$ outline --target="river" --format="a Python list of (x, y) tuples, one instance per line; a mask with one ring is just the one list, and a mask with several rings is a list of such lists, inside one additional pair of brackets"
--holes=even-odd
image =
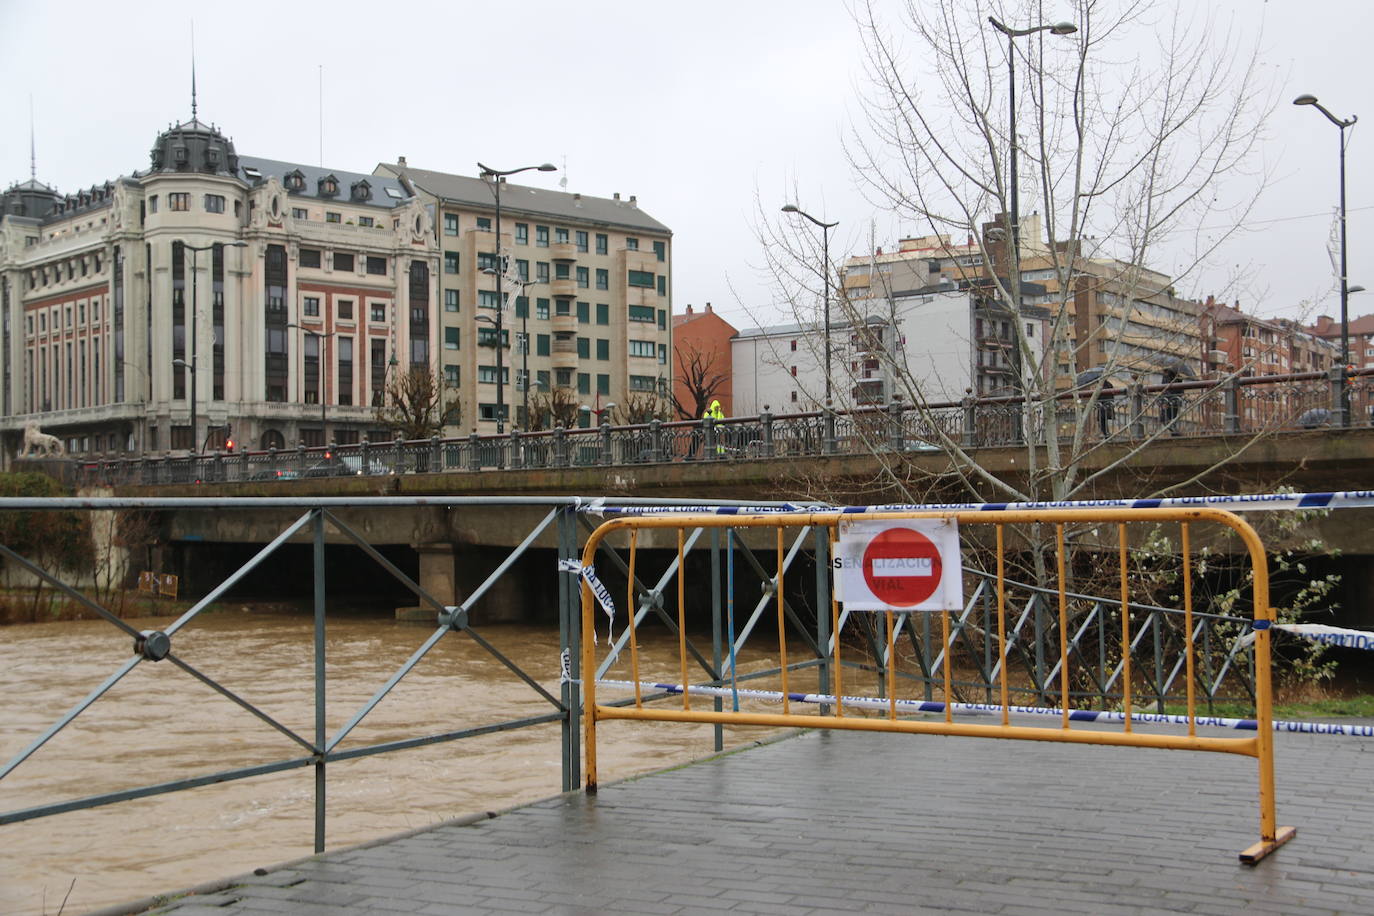
[[(314, 768), (307, 768), (0, 826), (0, 912), (17, 916), (58, 913), (77, 913), (287, 861), (313, 852)], [(1, 811), (302, 755), (301, 747), (167, 662), (143, 663), (0, 784)], [(475, 812), (495, 810), (556, 794), (561, 788), (559, 725), (552, 724), (329, 765), (327, 848), (342, 847)], [(245, 608), (203, 615), (174, 638), (173, 649), (184, 660), (306, 737), (313, 735), (313, 634), (308, 614), (254, 612)], [(0, 762), (10, 759), (131, 655), (130, 640), (106, 622), (80, 621), (0, 627)], [(451, 633), (350, 736), (341, 748), (446, 731), (553, 711), (548, 703), (466, 636)], [(327, 626), (328, 731), (333, 734), (429, 634), (431, 629), (368, 616), (331, 617)], [(598, 762), (603, 783), (711, 753), (710, 726), (616, 722), (603, 729)], [(499, 625), (478, 631), (555, 696), (559, 682), (557, 629)], [(726, 733), (726, 747), (758, 739), (758, 728)], [(169, 619), (131, 621), (139, 630), (166, 626)]]

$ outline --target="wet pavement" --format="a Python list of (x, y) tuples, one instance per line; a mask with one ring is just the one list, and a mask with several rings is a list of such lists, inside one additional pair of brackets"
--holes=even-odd
[[(478, 820), (439, 825), (404, 837), (332, 853), (233, 881), (228, 887), (168, 901), (153, 911), (177, 916), (368, 913), (774, 913), (1366, 913), (1374, 911), (1374, 740), (1300, 733), (1276, 735), (1279, 824), (1297, 826), (1297, 838), (1254, 868), (1239, 865), (1236, 854), (1258, 839), (1257, 768), (1254, 760), (1232, 755), (965, 738), (812, 732), (654, 775), (602, 787), (597, 796), (565, 795)], [(614, 743), (603, 739), (602, 754), (614, 754)]]

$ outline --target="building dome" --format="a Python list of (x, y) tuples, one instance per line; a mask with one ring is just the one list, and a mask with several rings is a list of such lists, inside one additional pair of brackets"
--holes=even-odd
[(151, 151), (151, 167), (154, 172), (185, 172), (237, 176), (238, 158), (231, 139), (226, 138), (216, 127), (201, 122), (193, 115), (192, 119), (171, 127), (159, 136)]

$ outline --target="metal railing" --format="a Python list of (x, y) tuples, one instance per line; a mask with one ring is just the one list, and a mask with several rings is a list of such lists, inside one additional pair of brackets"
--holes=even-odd
[[(938, 450), (951, 443), (966, 448), (999, 447), (1046, 441), (1042, 412), (1017, 397), (969, 398), (918, 407), (900, 402), (854, 410), (754, 416), (584, 428), (426, 439), (204, 454), (84, 459), (78, 465), (79, 482), (100, 485), (161, 485), (206, 482), (269, 481), (324, 477), (383, 477), (397, 474), (617, 466), (674, 462), (866, 454), (876, 449), (913, 453)], [(1236, 436), (1269, 431), (1327, 428), (1339, 423), (1339, 375), (1311, 372), (1276, 376), (1241, 377), (1110, 388), (1083, 387), (1058, 394), (1054, 435), (1065, 438), (1081, 428), (1088, 442), (1138, 442), (1150, 437)], [(1374, 367), (1351, 372), (1351, 415), (1374, 423)]]
[[(995, 538), (994, 574), (975, 573), (972, 598), (950, 611), (852, 610), (831, 593), (831, 569), (840, 529), (855, 517), (831, 511), (744, 516), (623, 517), (606, 521), (588, 539), (581, 559), (586, 788), (597, 791), (597, 722), (623, 720), (884, 731), (1219, 752), (1253, 757), (1259, 765), (1260, 840), (1239, 855), (1251, 865), (1293, 837), (1294, 828), (1277, 826), (1274, 803), (1269, 584), (1266, 555), (1255, 530), (1233, 513), (1212, 509), (1058, 509), (998, 512), (908, 512), (865, 515), (865, 521), (894, 524), (913, 519), (953, 520)], [(1195, 607), (1193, 588), (1197, 559), (1190, 548), (1190, 527), (1212, 525), (1238, 537), (1252, 577), (1246, 617), (1207, 613)], [(1142, 573), (1129, 559), (1128, 525), (1178, 525), (1181, 542), (1178, 575), (1181, 607), (1171, 608), (1134, 604)], [(1098, 524), (1114, 534), (1115, 548), (1097, 551), (1098, 565), (1117, 560), (1107, 580), (1119, 584), (1119, 599), (1074, 594), (1067, 588), (1065, 527)], [(1033, 589), (1006, 579), (1007, 541), (1033, 524), (1053, 530), (1056, 584)], [(1234, 677), (1254, 704), (1253, 733), (1243, 737), (1198, 734), (1208, 722), (1199, 709), (1216, 699), (1228, 673), (1245, 669), (1246, 677)], [(711, 646), (700, 646), (690, 633), (688, 590), (699, 601), (706, 582), (689, 582), (687, 559), (710, 531)], [(595, 564), (604, 557), (626, 578), (622, 632), (599, 649), (595, 635), (604, 611), (614, 626), (618, 597), (603, 585)], [(1186, 735), (1135, 729), (1141, 702), (1163, 711), (1166, 699), (1185, 706)], [(640, 540), (675, 538), (676, 552), (651, 587), (639, 577), (652, 560), (641, 556)], [(808, 621), (795, 604), (808, 576), (794, 568), (809, 541), (814, 561), (815, 614)], [(736, 612), (736, 555), (758, 579), (761, 595)], [(956, 722), (952, 714), (977, 691), (999, 723)], [(877, 675), (873, 693), (857, 693), (855, 671)], [(606, 688), (632, 692), (628, 702), (604, 703), (597, 698)], [(1011, 725), (1010, 716), (1033, 713), (1049, 727)], [(1013, 701), (1020, 695), (1054, 707), (1029, 711)], [(766, 644), (742, 664), (752, 636)], [(1238, 636), (1253, 631), (1255, 638), (1249, 658)], [(940, 712), (941, 720), (911, 718), (917, 712)], [(652, 637), (655, 622), (668, 632), (663, 640)], [(1071, 724), (1090, 717), (1093, 727)], [(1120, 720), (1120, 730), (1099, 727)]]

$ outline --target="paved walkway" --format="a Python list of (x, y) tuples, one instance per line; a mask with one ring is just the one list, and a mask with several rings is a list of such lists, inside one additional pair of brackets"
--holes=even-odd
[[(178, 916), (366, 913), (464, 914), (471, 913), (925, 913), (1371, 913), (1374, 905), (1374, 741), (1303, 735), (1278, 735), (1279, 823), (1299, 827), (1298, 838), (1253, 869), (1238, 865), (1236, 854), (1258, 837), (1255, 763), (1228, 755), (921, 736), (810, 733), (683, 768), (603, 788), (598, 796), (565, 795), (465, 825), (445, 824), (420, 833), (287, 866), (216, 893), (184, 898), (157, 911)], [(602, 754), (614, 754), (614, 740), (605, 740)]]

